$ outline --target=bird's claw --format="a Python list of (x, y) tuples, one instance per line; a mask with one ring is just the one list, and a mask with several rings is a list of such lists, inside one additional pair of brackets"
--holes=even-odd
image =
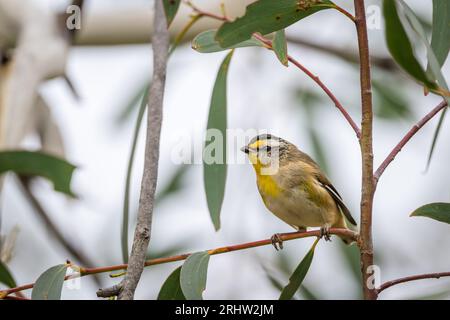
[(320, 238), (324, 237), (325, 241), (331, 241), (331, 239), (329, 231), (330, 228), (328, 227), (321, 227), (320, 230)]
[(272, 244), (277, 251), (282, 250), (283, 248), (283, 241), (280, 236), (281, 235), (277, 233), (272, 236), (271, 239)]

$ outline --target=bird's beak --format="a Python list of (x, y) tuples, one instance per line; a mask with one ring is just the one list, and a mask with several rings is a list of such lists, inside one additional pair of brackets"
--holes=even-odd
[(248, 154), (249, 153), (249, 149), (248, 146), (245, 146), (240, 149), (240, 150), (245, 153)]

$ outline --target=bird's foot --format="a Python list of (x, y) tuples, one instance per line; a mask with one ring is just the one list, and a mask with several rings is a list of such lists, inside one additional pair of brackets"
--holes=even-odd
[(277, 251), (282, 250), (283, 248), (283, 241), (280, 236), (281, 235), (277, 233), (272, 236), (271, 239), (272, 244)]
[(330, 227), (329, 226), (325, 226), (320, 228), (320, 238), (324, 237), (325, 241), (331, 241), (331, 239), (329, 231)]

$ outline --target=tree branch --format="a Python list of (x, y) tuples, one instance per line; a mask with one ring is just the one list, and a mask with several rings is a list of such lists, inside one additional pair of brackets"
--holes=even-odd
[(437, 106), (422, 118), (418, 123), (414, 125), (402, 139), (393, 149), (391, 152), (378, 168), (374, 174), (375, 184), (377, 184), (381, 176), (389, 165), (395, 158), (402, 149), (421, 128), (436, 115), (448, 106), (446, 99)]
[[(210, 255), (215, 255), (244, 250), (263, 246), (272, 245), (272, 238), (262, 240), (216, 248), (207, 250)], [(92, 268), (86, 268), (80, 267), (80, 277), (97, 274), (127, 269), (128, 268), (128, 264), (120, 264), (111, 266)], [(312, 231), (283, 233), (279, 234), (281, 241), (289, 241), (297, 239), (312, 237), (320, 237), (321, 233), (320, 230), (314, 230)], [(187, 253), (174, 256), (147, 260), (144, 264), (145, 267), (185, 260), (193, 253)], [(357, 233), (348, 229), (331, 228), (329, 231), (330, 234), (352, 239), (352, 240), (357, 241), (359, 237)], [(14, 293), (33, 288), (34, 283), (8, 289), (0, 292), (0, 299)], [(119, 292), (121, 288), (116, 286), (111, 288), (115, 288), (114, 292)], [(65, 280), (69, 279), (70, 276), (66, 276)]]
[(387, 289), (395, 285), (396, 285), (407, 282), (425, 279), (438, 279), (442, 277), (450, 277), (450, 272), (441, 272), (439, 273), (432, 273), (416, 275), (401, 278), (389, 281), (382, 284), (377, 290), (378, 294)]
[(154, 12), (154, 28), (155, 32), (152, 39), (153, 57), (154, 57), (153, 76), (149, 94), (147, 126), (147, 133), (145, 151), (144, 171), (142, 180), (137, 222), (132, 249), (129, 262), (129, 267), (123, 282), (123, 289), (119, 295), (119, 299), (124, 300), (129, 300), (133, 299), (135, 291), (141, 276), (143, 269), (148, 246), (151, 236), (151, 230), (155, 191), (157, 183), (159, 152), (160, 136), (162, 121), (162, 115), (166, 73), (169, 44), (169, 36), (164, 8), (161, 0), (156, 0)]
[(365, 299), (377, 299), (377, 293), (374, 287), (371, 283), (369, 269), (373, 264), (372, 220), (373, 199), (375, 190), (373, 175), (373, 150), (372, 143), (373, 137), (372, 133), (373, 121), (371, 79), (369, 49), (366, 20), (364, 0), (354, 0), (360, 62), (360, 77), (362, 112), (361, 137), (360, 142), (362, 158), (362, 180), (361, 203), (361, 215), (360, 238), (359, 246), (360, 250), (361, 268), (363, 280), (363, 291)]

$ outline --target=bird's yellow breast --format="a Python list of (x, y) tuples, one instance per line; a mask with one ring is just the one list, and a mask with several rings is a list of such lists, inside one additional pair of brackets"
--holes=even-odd
[(257, 184), (259, 189), (262, 196), (266, 196), (275, 197), (279, 195), (282, 190), (280, 188), (277, 183), (273, 178), (272, 176), (268, 175), (259, 175), (258, 173)]

